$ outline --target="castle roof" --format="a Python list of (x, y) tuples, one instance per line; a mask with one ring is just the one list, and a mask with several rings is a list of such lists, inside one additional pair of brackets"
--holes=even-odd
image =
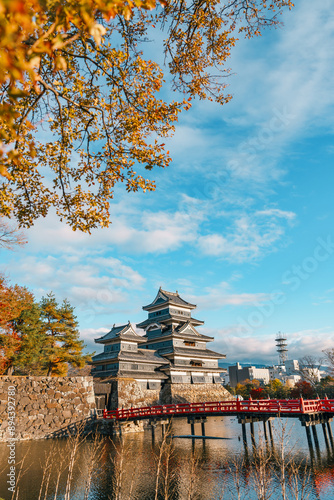
[[(185, 321), (185, 317), (177, 314), (173, 314), (167, 313), (166, 314), (153, 318), (149, 318), (136, 325), (139, 328), (145, 328), (145, 327), (150, 325), (150, 324), (166, 322), (173, 319), (177, 321), (183, 322)], [(190, 318), (189, 321), (193, 323), (195, 325), (200, 325), (204, 324), (204, 321), (193, 318)]]
[(226, 355), (207, 349), (197, 349), (189, 347), (190, 348), (184, 347), (177, 347), (173, 346), (175, 347), (158, 349), (159, 354), (164, 356), (175, 355), (188, 357), (211, 358), (215, 358), (215, 359), (219, 358), (221, 359), (226, 357)]
[(142, 349), (138, 349), (138, 351), (134, 352), (123, 350), (116, 352), (103, 352), (92, 357), (94, 363), (98, 362), (117, 361), (146, 362), (155, 364), (160, 365), (168, 365), (169, 361), (159, 355), (158, 351)]
[(161, 286), (155, 298), (152, 303), (146, 306), (143, 306), (143, 310), (149, 310), (159, 305), (167, 304), (171, 304), (185, 307), (189, 309), (195, 309), (197, 306), (186, 301), (179, 296), (178, 292), (169, 292), (161, 289)]
[(138, 343), (144, 343), (146, 340), (141, 336), (136, 333), (132, 326), (130, 322), (125, 325), (121, 325), (116, 327), (115, 324), (113, 327), (107, 334), (99, 338), (95, 339), (95, 342), (103, 344), (109, 343), (113, 343), (114, 341), (121, 340), (130, 341)]
[[(162, 336), (165, 340), (168, 337), (177, 337), (192, 340), (202, 340), (207, 342), (215, 340), (214, 338), (200, 333), (196, 330), (192, 324), (191, 320), (189, 320), (181, 325), (176, 326), (178, 327), (173, 327), (170, 325), (166, 327), (161, 329), (161, 335), (155, 339), (160, 339)], [(148, 338), (147, 332), (144, 338)]]

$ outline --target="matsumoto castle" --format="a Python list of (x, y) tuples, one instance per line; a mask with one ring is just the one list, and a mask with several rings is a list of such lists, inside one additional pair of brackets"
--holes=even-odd
[(222, 383), (221, 374), (224, 370), (218, 367), (218, 360), (226, 357), (207, 348), (207, 343), (215, 339), (200, 333), (195, 328), (205, 323), (203, 321), (193, 318), (192, 313), (196, 306), (182, 299), (179, 294), (165, 291), (160, 288), (155, 298), (151, 304), (143, 306), (143, 310), (148, 312), (148, 318), (135, 326), (146, 331), (144, 336), (138, 335), (130, 323), (120, 326), (114, 326), (109, 333), (95, 340), (95, 342), (104, 346), (103, 352), (94, 356), (92, 360), (92, 376), (104, 379), (111, 377), (126, 378), (131, 378), (137, 381), (143, 388), (158, 389), (165, 381), (174, 384), (203, 384)]

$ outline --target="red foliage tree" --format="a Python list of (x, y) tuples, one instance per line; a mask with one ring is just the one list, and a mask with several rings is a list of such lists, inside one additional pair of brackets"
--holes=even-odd
[(265, 390), (263, 388), (259, 387), (260, 388), (253, 388), (251, 391), (250, 395), (253, 400), (267, 399), (267, 394)]
[(314, 393), (314, 389), (310, 383), (305, 381), (299, 381), (291, 391), (291, 397), (296, 399), (300, 397), (307, 398), (305, 399), (310, 399), (314, 397), (315, 395)]
[(6, 373), (12, 375), (12, 361), (19, 349), (21, 344), (21, 338), (17, 330), (16, 323), (23, 310), (31, 308), (34, 301), (33, 295), (26, 288), (15, 285), (13, 286), (9, 285), (4, 276), (0, 275), (0, 375)]

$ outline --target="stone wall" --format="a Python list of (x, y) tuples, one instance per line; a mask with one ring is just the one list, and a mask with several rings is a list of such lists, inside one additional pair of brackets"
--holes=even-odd
[[(40, 439), (52, 436), (80, 421), (88, 421), (95, 413), (95, 402), (92, 377), (34, 377), (0, 376), (0, 441), (8, 441), (12, 436), (19, 440), (32, 439)], [(15, 402), (15, 419), (8, 418), (14, 416), (8, 412)], [(15, 432), (14, 436), (9, 433), (12, 420), (16, 426), (12, 428)]]
[[(111, 423), (99, 421), (99, 426), (95, 419), (95, 401), (92, 377), (31, 377), (1, 376), (0, 381), (0, 441), (7, 441), (12, 437), (18, 440), (39, 439), (58, 436), (67, 433), (69, 429), (81, 422), (86, 423), (88, 429), (98, 428), (105, 433), (111, 433)], [(151, 406), (161, 404), (168, 404), (190, 402), (218, 401), (231, 399), (231, 395), (219, 384), (165, 384), (162, 390), (143, 389), (134, 379), (115, 379), (111, 381), (110, 409)], [(129, 425), (129, 431), (143, 428), (141, 423), (133, 430), (133, 424)], [(14, 436), (9, 432), (14, 422)], [(14, 412), (14, 420), (10, 419)]]
[(128, 378), (115, 379), (111, 383), (111, 389), (109, 409), (125, 408), (151, 406), (161, 404), (160, 397), (160, 390), (143, 389), (134, 379)]
[(234, 399), (233, 398), (230, 393), (220, 384), (165, 384), (161, 392), (160, 399), (165, 404), (189, 403), (228, 400)]
[(161, 390), (154, 390), (144, 389), (133, 379), (120, 379), (111, 380), (111, 389), (109, 405), (110, 409), (137, 407), (149, 406), (163, 404), (191, 403), (195, 402), (216, 401), (233, 399), (230, 393), (220, 384), (172, 384), (166, 383)]

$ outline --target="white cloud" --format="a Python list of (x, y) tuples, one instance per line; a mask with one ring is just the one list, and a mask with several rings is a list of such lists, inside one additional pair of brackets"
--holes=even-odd
[(230, 292), (230, 285), (226, 282), (222, 282), (217, 285), (205, 288), (205, 294), (201, 295), (195, 295), (187, 294), (187, 300), (196, 304), (201, 309), (209, 310), (220, 309), (220, 308), (228, 305), (237, 306), (253, 305), (262, 303), (270, 299), (270, 295), (263, 293), (241, 293), (239, 294)]
[(275, 249), (274, 245), (283, 235), (285, 231), (285, 223), (291, 224), (295, 217), (295, 213), (287, 212), (277, 209), (267, 209), (260, 211), (256, 211), (252, 214), (244, 214), (236, 217), (232, 226), (225, 231), (225, 234), (214, 233), (199, 237), (198, 244), (201, 251), (205, 254), (225, 258), (237, 262), (241, 262), (255, 259), (261, 257), (264, 253)]
[[(276, 351), (275, 335), (258, 335), (246, 336), (240, 335), (239, 330), (237, 326), (231, 326), (227, 328), (218, 330), (206, 329), (205, 333), (215, 337), (214, 348), (220, 352), (226, 355), (226, 362), (233, 364), (237, 361), (248, 363), (278, 364), (278, 355)], [(324, 349), (333, 348), (334, 342), (334, 332), (330, 327), (326, 328), (311, 330), (305, 330), (294, 332), (287, 332), (288, 354), (288, 359), (299, 359), (305, 356), (310, 355), (317, 357), (322, 357)]]
[(117, 258), (105, 258), (93, 255), (80, 259), (70, 254), (56, 257), (41, 257), (31, 256), (12, 267), (12, 279), (19, 277), (19, 282), (23, 283), (41, 296), (52, 290), (59, 299), (68, 298), (72, 304), (86, 315), (86, 319), (92, 321), (95, 316), (100, 314), (111, 313), (122, 304), (127, 304), (129, 300), (128, 291), (141, 290), (146, 280), (136, 271)]
[(204, 215), (202, 211), (184, 211), (185, 204), (181, 204), (181, 211), (174, 205), (174, 210), (144, 211), (140, 209), (135, 202), (132, 203), (123, 198), (119, 203), (112, 206), (112, 216), (113, 222), (110, 227), (93, 231), (92, 235), (72, 231), (69, 227), (59, 222), (55, 215), (51, 214), (45, 219), (38, 220), (35, 226), (27, 232), (29, 242), (25, 250), (32, 252), (44, 252), (71, 253), (71, 259), (75, 259), (75, 254), (79, 255), (88, 254), (93, 247), (95, 254), (98, 250), (103, 253), (112, 247), (118, 247), (124, 250), (129, 254), (136, 254), (141, 253), (145, 254), (164, 253), (175, 250), (184, 244), (194, 240), (200, 223)]

